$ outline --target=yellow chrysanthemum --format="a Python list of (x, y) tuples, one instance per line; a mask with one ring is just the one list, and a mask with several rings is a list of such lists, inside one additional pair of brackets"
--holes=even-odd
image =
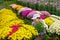
[(50, 26), (54, 21), (49, 17), (44, 20), (46, 24)]
[[(18, 28), (20, 29), (15, 33), (8, 38), (10, 38), (14, 40), (16, 40), (16, 39), (21, 40), (24, 38), (26, 38), (30, 39), (32, 37), (32, 33), (28, 30), (23, 27), (20, 27), (22, 28)], [(14, 39), (14, 38), (15, 38), (15, 39)]]
[(19, 19), (18, 18), (15, 13), (14, 13), (10, 10), (6, 9), (2, 9), (0, 12), (0, 26), (1, 24), (0, 28), (4, 27), (5, 26), (10, 26), (14, 24), (19, 24), (23, 23), (23, 20)]
[(17, 10), (19, 10), (24, 7), (20, 5), (18, 5), (16, 9)]
[[(35, 29), (33, 26), (25, 24), (22, 24), (25, 22), (22, 20), (17, 18), (16, 14), (14, 13), (10, 10), (6, 9), (2, 9), (0, 12), (0, 31), (1, 29), (0, 34), (0, 38), (5, 38), (11, 31), (12, 33), (13, 28), (10, 27), (13, 25), (18, 25), (19, 24), (20, 25), (21, 23), (22, 27), (19, 27), (17, 31), (16, 31), (11, 35), (8, 37), (8, 39), (11, 38), (11, 40), (18, 40), (16, 39), (21, 40), (24, 38), (25, 39), (30, 39), (32, 36), (32, 34), (36, 36), (37, 34), (38, 36), (38, 31), (36, 30)], [(19, 8), (19, 7), (18, 6), (18, 8)], [(15, 30), (15, 29), (14, 28), (14, 30)]]
[(11, 11), (13, 10), (5, 9), (1, 9), (0, 11), (0, 15), (4, 14), (3, 15), (5, 14), (6, 15), (10, 14), (8, 15), (16, 16), (16, 14)]
[(38, 35), (38, 31), (36, 30), (35, 29), (33, 26), (25, 24), (23, 24), (23, 28), (24, 27), (34, 34), (34, 35)]
[[(18, 31), (15, 32), (14, 34), (13, 34), (9, 38), (13, 39), (14, 40), (18, 39), (18, 40), (22, 40), (23, 38), (30, 39), (32, 37), (32, 34), (36, 36), (38, 33), (37, 30), (35, 30), (35, 28), (29, 25), (23, 24), (24, 26), (21, 27), (18, 29)], [(14, 38), (16, 38), (14, 39)], [(25, 27), (24, 26), (25, 26)], [(31, 30), (30, 30), (31, 29)]]
[(18, 5), (13, 8), (16, 10), (18, 10), (24, 7), (20, 5)]
[(8, 27), (3, 27), (5, 28), (0, 29), (0, 38), (3, 38), (4, 39), (7, 35), (10, 31), (11, 32), (12, 29)]

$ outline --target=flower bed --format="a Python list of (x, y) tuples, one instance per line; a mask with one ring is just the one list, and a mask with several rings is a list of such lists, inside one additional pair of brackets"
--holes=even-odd
[(17, 15), (16, 17), (15, 12), (14, 14), (11, 10), (7, 9), (4, 9), (0, 10), (0, 17), (1, 15), (0, 20), (1, 20), (0, 25), (1, 25), (0, 28), (1, 32), (0, 30), (0, 38), (5, 39), (3, 38), (8, 37), (8, 39), (14, 40), (18, 40), (16, 39), (20, 40), (24, 39), (22, 40), (28, 40), (32, 39), (33, 34), (35, 36), (39, 35), (38, 34), (38, 32), (33, 26), (29, 25), (23, 23), (25, 22), (21, 19), (17, 18)]
[[(12, 10), (8, 11), (8, 10), (4, 10), (4, 11), (0, 10), (0, 20), (2, 20), (0, 21), (0, 25), (2, 25), (0, 26), (1, 33), (0, 33), (1, 36), (0, 36), (1, 40), (7, 40), (5, 39), (6, 35), (10, 35), (8, 39), (11, 39), (12, 40), (13, 39), (13, 40), (17, 40), (18, 39), (19, 40), (19, 38), (23, 40), (33, 40), (35, 38), (34, 35), (37, 35), (38, 34), (38, 32), (37, 33), (34, 33), (36, 29), (33, 26), (30, 25), (27, 25), (27, 24), (31, 24), (31, 20), (28, 19), (26, 18), (26, 19), (25, 18), (22, 18), (22, 16), (19, 15), (20, 19), (16, 16), (16, 14), (12, 12)], [(58, 17), (55, 17), (55, 16), (54, 17), (52, 16), (44, 20), (48, 20), (46, 21), (47, 24), (51, 27), (49, 27), (49, 30), (47, 34), (50, 37), (50, 40), (57, 40), (57, 39), (60, 40), (59, 38), (60, 38), (60, 29), (59, 29), (60, 28), (59, 26), (59, 19), (60, 19), (59, 16)], [(55, 12), (48, 10), (49, 8), (47, 5), (46, 10), (48, 10), (49, 12), (51, 12), (51, 13), (55, 13), (55, 15), (59, 15), (59, 11), (58, 12), (55, 10)], [(45, 10), (44, 6), (40, 6), (44, 8), (42, 9), (41, 10)], [(31, 6), (30, 7), (32, 7), (32, 9), (36, 9), (34, 7)], [(22, 32), (24, 35), (20, 37), (19, 35), (22, 35)], [(47, 39), (45, 38), (45, 40), (47, 40), (48, 39), (48, 36)], [(40, 10), (40, 9), (37, 9), (37, 10)], [(49, 32), (51, 32), (50, 35)], [(26, 7), (27, 5), (25, 5)], [(56, 14), (57, 12), (58, 14)], [(17, 25), (18, 27), (16, 27)], [(32, 27), (30, 28), (30, 26)], [(21, 32), (20, 30), (22, 30)], [(24, 30), (26, 31), (24, 32)], [(26, 34), (24, 34), (26, 32)], [(18, 36), (17, 38), (16, 36)], [(15, 37), (16, 39), (14, 39)], [(56, 24), (57, 21), (57, 24)], [(55, 24), (56, 24), (56, 27)], [(57, 29), (58, 29), (58, 32)], [(22, 19), (24, 19), (22, 20)], [(56, 21), (56, 20), (58, 20)], [(47, 22), (47, 21), (49, 21)], [(52, 21), (50, 22), (50, 21)], [(27, 23), (25, 24), (25, 23)], [(7, 25), (7, 24), (9, 24)], [(21, 24), (19, 25), (19, 24)], [(51, 25), (51, 24), (53, 24)], [(15, 29), (13, 30), (13, 29)], [(53, 34), (51, 35), (51, 34)], [(28, 6), (29, 6), (29, 5)], [(37, 6), (37, 5), (36, 5)], [(52, 9), (51, 9), (52, 10)], [(11, 13), (10, 12), (11, 12)], [(3, 14), (4, 13), (4, 14)], [(22, 18), (22, 19), (21, 18)], [(57, 25), (58, 25), (58, 26)], [(23, 27), (22, 27), (23, 26)], [(29, 27), (28, 26), (29, 26)], [(15, 27), (16, 27), (16, 28)], [(33, 30), (33, 31), (32, 30)], [(34, 31), (34, 32), (33, 31)], [(27, 34), (27, 35), (26, 34)], [(29, 35), (30, 34), (30, 35)], [(57, 35), (58, 34), (58, 35)], [(26, 36), (25, 35), (26, 35)], [(53, 36), (52, 36), (53, 35)], [(29, 37), (28, 37), (29, 36)], [(55, 37), (54, 36), (55, 36)], [(34, 37), (34, 38), (33, 38)], [(59, 37), (59, 38), (58, 37)], [(56, 39), (55, 39), (56, 38)]]

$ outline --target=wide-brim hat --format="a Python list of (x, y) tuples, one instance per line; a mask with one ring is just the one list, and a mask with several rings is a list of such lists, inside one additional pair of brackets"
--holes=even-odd
[(35, 14), (34, 13), (33, 18), (30, 19), (35, 19), (41, 16), (39, 14)]

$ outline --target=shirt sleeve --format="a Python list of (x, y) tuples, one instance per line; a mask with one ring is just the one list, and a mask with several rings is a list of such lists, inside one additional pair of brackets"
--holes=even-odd
[(32, 22), (32, 25), (35, 26), (35, 22)]

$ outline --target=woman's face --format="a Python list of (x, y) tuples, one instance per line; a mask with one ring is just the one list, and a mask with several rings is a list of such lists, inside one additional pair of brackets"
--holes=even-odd
[(36, 23), (40, 20), (38, 19), (37, 19), (32, 20)]

